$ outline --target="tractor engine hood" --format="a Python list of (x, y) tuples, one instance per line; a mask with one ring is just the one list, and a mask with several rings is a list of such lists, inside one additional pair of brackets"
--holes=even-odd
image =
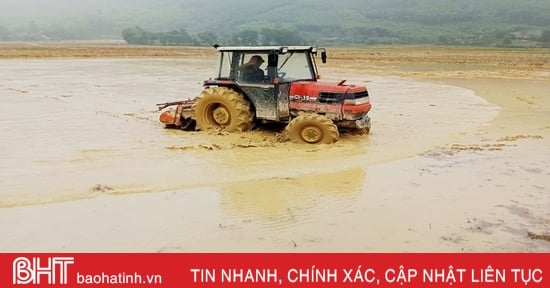
[(289, 93), (289, 97), (291, 100), (304, 101), (317, 101), (323, 103), (340, 103), (345, 102), (345, 100), (369, 101), (367, 88), (365, 86), (345, 85), (345, 80), (343, 80), (339, 83), (314, 82), (308, 81), (300, 81), (292, 83)]
[(355, 120), (364, 118), (371, 109), (371, 105), (368, 92), (366, 86), (344, 85), (345, 80), (338, 83), (329, 83), (306, 81), (299, 81), (291, 84), (289, 95), (289, 107), (292, 114), (298, 114), (301, 112), (313, 112), (329, 116), (330, 119), (345, 120)]

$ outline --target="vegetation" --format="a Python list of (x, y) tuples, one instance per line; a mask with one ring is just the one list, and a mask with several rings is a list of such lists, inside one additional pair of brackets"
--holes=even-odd
[(196, 39), (190, 36), (188, 32), (184, 29), (176, 30), (169, 32), (161, 32), (153, 33), (136, 26), (135, 28), (127, 28), (122, 31), (122, 37), (127, 43), (131, 44), (154, 45), (194, 45), (199, 44)]
[[(152, 32), (144, 30), (140, 27), (136, 26), (137, 27), (124, 29), (122, 32), (122, 37), (128, 44), (149, 45), (211, 45), (215, 43), (219, 43), (217, 35), (211, 32), (199, 33), (196, 37), (192, 37), (186, 30), (182, 29), (169, 32)], [(263, 28), (259, 31), (247, 29), (237, 32), (229, 39), (225, 41), (227, 44), (242, 45), (303, 45), (307, 44), (305, 40), (301, 38), (296, 30), (282, 29), (279, 30), (267, 28)]]
[(326, 45), (401, 44), (427, 43), (457, 45), (461, 44), (503, 46), (550, 46), (550, 0), (516, 1), (512, 0), (344, 0), (336, 2), (329, 0), (303, 1), (290, 0), (268, 1), (243, 0), (227, 1), (205, 0), (97, 0), (93, 1), (53, 0), (43, 0), (36, 4), (31, 0), (3, 0), (0, 4), (0, 40), (45, 40), (121, 39), (133, 44), (178, 45), (242, 44), (296, 44), (309, 43)]
[(540, 37), (539, 41), (545, 45), (550, 45), (550, 30), (544, 30), (542, 33), (541, 37)]

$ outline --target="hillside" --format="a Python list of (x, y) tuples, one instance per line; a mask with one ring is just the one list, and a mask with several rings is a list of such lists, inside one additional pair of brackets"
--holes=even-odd
[(208, 0), (109, 0), (82, 1), (64, 0), (1, 0), (0, 5), (0, 40), (83, 39), (120, 39), (123, 29), (138, 27), (144, 31), (157, 32), (184, 31), (192, 38), (206, 34), (220, 42), (236, 41), (243, 31), (257, 31), (260, 39), (264, 36), (261, 29), (267, 29), (271, 32), (280, 30), (297, 35), (304, 40), (340, 44), (408, 43), (469, 44), (492, 45), (533, 45), (537, 42), (544, 42), (543, 31), (550, 30), (550, 1), (544, 0), (517, 1), (513, 0), (460, 0), (343, 0), (338, 2), (326, 0), (306, 1), (286, 0), (264, 2), (248, 0), (222, 1)]

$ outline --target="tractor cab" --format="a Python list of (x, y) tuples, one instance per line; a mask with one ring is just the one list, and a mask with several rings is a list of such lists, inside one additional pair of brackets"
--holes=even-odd
[[(267, 46), (263, 47), (217, 47), (220, 54), (218, 65), (218, 74), (215, 79), (225, 79), (243, 82), (263, 83), (270, 84), (296, 81), (300, 80), (309, 81), (317, 81), (318, 73), (314, 56), (317, 55), (317, 48), (309, 46), (280, 47)], [(242, 73), (248, 69), (252, 69), (255, 63), (258, 63), (258, 68), (264, 71), (264, 77), (261, 79), (247, 79)], [(322, 48), (323, 59), (326, 59), (326, 52)]]
[[(215, 46), (220, 53), (217, 74), (214, 79), (204, 81), (205, 86), (229, 86), (243, 93), (253, 104), (256, 110), (256, 118), (275, 121), (285, 121), (290, 119), (289, 98), (290, 83), (300, 81), (316, 82), (319, 76), (315, 60), (318, 48), (309, 46), (291, 46), (287, 47), (279, 46), (237, 47), (223, 47)], [(322, 60), (326, 61), (326, 51), (321, 48)]]

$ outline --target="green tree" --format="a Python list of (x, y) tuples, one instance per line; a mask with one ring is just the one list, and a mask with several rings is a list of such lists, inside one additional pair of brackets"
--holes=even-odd
[(263, 28), (261, 31), (261, 43), (264, 45), (302, 45), (306, 42), (299, 34), (295, 29), (279, 29)]
[(175, 32), (173, 35), (175, 38), (175, 42), (174, 44), (182, 45), (186, 44), (188, 45), (193, 43), (194, 42), (195, 42), (193, 38), (187, 31), (187, 30), (182, 28)]
[(162, 32), (154, 34), (151, 44), (174, 45), (179, 45), (190, 44), (194, 42), (193, 38), (184, 28), (179, 30), (174, 30), (170, 32), (166, 33)]
[(151, 40), (151, 33), (146, 31), (141, 28), (137, 26), (133, 27), (135, 28), (128, 28), (123, 30), (122, 33), (122, 38), (129, 44), (142, 44), (140, 45), (150, 44)]
[(542, 33), (542, 34), (539, 39), (539, 41), (544, 43), (546, 44), (550, 44), (550, 30), (544, 30)]
[(33, 20), (31, 21), (30, 21), (27, 27), (27, 33), (25, 36), (26, 39), (31, 40), (39, 40), (42, 34), (42, 32), (40, 28), (37, 23)]
[(446, 35), (440, 35), (437, 40), (437, 43), (440, 44), (449, 44), (451, 41), (450, 37)]
[(232, 42), (237, 45), (257, 45), (259, 36), (257, 31), (251, 30), (245, 30), (235, 34), (232, 39)]
[(9, 30), (6, 28), (2, 26), (0, 26), (0, 41), (5, 41), (9, 39)]
[(510, 46), (512, 43), (512, 37), (508, 35), (504, 37), (502, 43), (503, 46)]
[(212, 45), (217, 43), (218, 41), (218, 36), (215, 34), (211, 32), (203, 32), (197, 34), (198, 42), (201, 45)]

